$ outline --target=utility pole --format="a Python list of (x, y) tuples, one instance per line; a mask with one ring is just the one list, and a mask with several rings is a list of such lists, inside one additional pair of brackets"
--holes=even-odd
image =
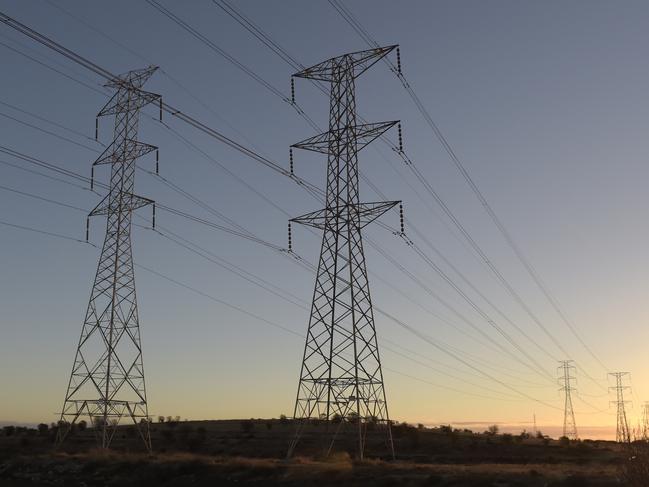
[(572, 360), (562, 360), (558, 369), (560, 373), (559, 377), (560, 391), (564, 392), (564, 411), (563, 436), (573, 440), (578, 439), (578, 436), (573, 407), (571, 393), (576, 390), (571, 383), (577, 379), (573, 374), (576, 369)]
[(133, 210), (153, 204), (153, 223), (155, 227), (155, 205), (153, 201), (133, 194), (136, 158), (157, 150), (157, 147), (137, 141), (140, 109), (151, 103), (161, 103), (160, 95), (144, 91), (140, 88), (158, 68), (151, 67), (140, 70), (131, 71), (108, 82), (106, 86), (117, 91), (97, 116), (97, 133), (99, 117), (115, 115), (114, 140), (93, 164), (93, 187), (95, 165), (110, 164), (111, 172), (108, 193), (88, 216), (107, 215), (106, 234), (62, 410), (57, 442), (61, 443), (79, 418), (87, 415), (102, 449), (108, 448), (121, 419), (126, 416), (133, 421), (147, 450), (151, 452), (151, 444), (139, 321), (137, 305), (131, 238)]
[(292, 455), (308, 420), (317, 419), (335, 427), (327, 449), (329, 454), (341, 429), (347, 424), (355, 428), (357, 434), (358, 458), (364, 458), (368, 426), (386, 426), (388, 451), (394, 456), (394, 450), (364, 253), (361, 229), (400, 202), (396, 201), (359, 203), (359, 184), (358, 152), (398, 122), (393, 121), (358, 125), (356, 121), (355, 79), (397, 46), (388, 46), (335, 57), (297, 73), (292, 76), (330, 83), (330, 114), (328, 131), (291, 146), (328, 155), (325, 208), (290, 220), (324, 231), (310, 317), (293, 417), (298, 421), (298, 429), (289, 449), (288, 456)]
[(615, 372), (608, 374), (616, 379), (616, 385), (612, 387), (609, 387), (609, 390), (614, 390), (616, 394), (616, 400), (610, 402), (616, 405), (617, 413), (617, 418), (616, 441), (619, 443), (630, 443), (631, 438), (626, 415), (625, 404), (629, 402), (624, 400), (624, 391), (631, 388), (623, 385), (623, 381), (624, 377), (630, 374), (627, 372)]
[(534, 412), (533, 417), (533, 432), (534, 436), (536, 436), (538, 431), (537, 428), (536, 415)]

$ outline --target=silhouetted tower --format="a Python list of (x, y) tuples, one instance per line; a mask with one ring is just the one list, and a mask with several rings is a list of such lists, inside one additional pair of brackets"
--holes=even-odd
[(141, 87), (158, 68), (150, 67), (145, 69), (132, 71), (109, 82), (106, 86), (116, 89), (116, 93), (99, 113), (97, 117), (115, 115), (114, 139), (93, 165), (93, 182), (94, 178), (94, 166), (104, 164), (111, 165), (109, 192), (88, 216), (107, 215), (106, 234), (62, 410), (58, 441), (61, 442), (79, 417), (87, 416), (94, 427), (100, 447), (108, 448), (121, 418), (128, 417), (132, 419), (148, 451), (152, 450), (148, 422), (148, 411), (132, 254), (131, 235), (133, 211), (155, 202), (134, 194), (134, 181), (136, 159), (158, 148), (138, 141), (139, 112), (147, 104), (162, 101), (159, 95), (143, 91)]
[(561, 364), (558, 370), (560, 371), (559, 382), (561, 386), (559, 390), (564, 392), (564, 411), (563, 436), (574, 440), (578, 439), (578, 436), (573, 407), (571, 392), (577, 390), (572, 385), (572, 381), (576, 380), (576, 378), (573, 374), (576, 369), (572, 360), (565, 360), (560, 362)]
[(642, 410), (641, 425), (642, 437), (645, 441), (649, 439), (649, 402), (645, 401), (643, 404)]
[(358, 456), (363, 459), (368, 425), (386, 425), (388, 449), (394, 455), (393, 445), (366, 266), (361, 229), (400, 202), (396, 201), (368, 203), (359, 203), (359, 183), (358, 152), (398, 122), (393, 121), (360, 125), (356, 124), (355, 79), (397, 46), (389, 46), (335, 57), (297, 73), (293, 76), (330, 83), (330, 108), (329, 131), (291, 146), (328, 155), (325, 208), (290, 220), (323, 230), (323, 236), (311, 311), (294, 412), (294, 419), (302, 420), (287, 454), (292, 455), (307, 419), (314, 418), (337, 423), (328, 447), (330, 452), (338, 434), (345, 424), (353, 424), (358, 434)]
[(620, 443), (629, 443), (631, 438), (626, 415), (625, 404), (630, 401), (624, 401), (624, 391), (631, 388), (623, 385), (623, 378), (630, 374), (627, 372), (615, 372), (608, 374), (616, 379), (616, 385), (608, 389), (615, 390), (616, 396), (616, 400), (610, 402), (616, 405), (617, 413), (617, 420), (616, 441)]

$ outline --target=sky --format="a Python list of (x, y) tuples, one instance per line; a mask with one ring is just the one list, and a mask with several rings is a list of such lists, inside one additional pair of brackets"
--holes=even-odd
[[(390, 148), (378, 142), (360, 153), (361, 172), (390, 199), (400, 199), (413, 228), (405, 230), (443, 271), (546, 372), (538, 375), (521, 365), (522, 355), (402, 240), (375, 224), (363, 234), (424, 285), (417, 284), (370, 245), (366, 250), (373, 304), (418, 332), (413, 334), (383, 314), (375, 314), (390, 414), (394, 420), (430, 424), (500, 424), (512, 430), (531, 429), (534, 416), (540, 429), (559, 436), (564, 401), (555, 378), (560, 359), (577, 363), (574, 406), (580, 436), (611, 438), (616, 423), (606, 372), (628, 371), (628, 414), (634, 427), (649, 396), (646, 367), (649, 219), (647, 151), (649, 67), (646, 61), (648, 3), (641, 1), (418, 1), (402, 2), (353, 0), (343, 3), (380, 44), (399, 44), (404, 75), (495, 212), (559, 303), (580, 338), (570, 331), (500, 233), (392, 72), (381, 62), (357, 79), (358, 114), (369, 121), (402, 120), (406, 153), (524, 303), (517, 302), (469, 246), (426, 189)], [(136, 226), (133, 237), (139, 308), (150, 414), (194, 419), (272, 417), (292, 413), (314, 276), (265, 246), (159, 211), (156, 223), (281, 289), (274, 294), (144, 228)], [(98, 247), (5, 225), (19, 225), (84, 240), (86, 213), (99, 202), (98, 194), (23, 169), (45, 171), (0, 153), (0, 421), (49, 422), (58, 419), (99, 255)], [(288, 168), (288, 146), (315, 133), (291, 106), (142, 0), (109, 2), (0, 0), (0, 10), (116, 74), (154, 64), (161, 67), (144, 88), (244, 145)], [(95, 116), (108, 99), (100, 78), (1, 24), (0, 134), (4, 146), (87, 175), (102, 146), (93, 141)], [(155, 108), (141, 122), (140, 140), (160, 146), (160, 174), (263, 239), (285, 248), (287, 219), (319, 208), (318, 202), (290, 180), (180, 122), (168, 119), (169, 129), (154, 121)], [(301, 63), (308, 66), (367, 46), (327, 1), (242, 1), (234, 5)], [(294, 70), (209, 0), (159, 2), (286, 96)], [(169, 189), (161, 180), (142, 171), (137, 174), (136, 193), (223, 225), (216, 216)], [(296, 80), (296, 101), (319, 126), (327, 125), (328, 99), (305, 80)], [(323, 188), (327, 161), (319, 154), (295, 152), (295, 173)], [(303, 228), (293, 228), (293, 249), (310, 263), (318, 259), (319, 237)], [(98, 216), (90, 224), (90, 242), (101, 246), (104, 224)], [(110, 143), (112, 119), (100, 120), (100, 141)], [(373, 202), (380, 197), (363, 181), (360, 199)], [(16, 192), (33, 194), (80, 208), (63, 207)], [(151, 155), (137, 163), (149, 172), (156, 165)], [(382, 221), (398, 227), (398, 214), (388, 212)], [(136, 223), (147, 226), (150, 212), (143, 208)], [(485, 339), (476, 329), (517, 357), (513, 359)], [(97, 170), (96, 179), (106, 181), (107, 171)]]

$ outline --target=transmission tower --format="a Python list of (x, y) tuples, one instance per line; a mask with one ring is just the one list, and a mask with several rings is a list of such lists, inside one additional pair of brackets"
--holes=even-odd
[(387, 447), (394, 457), (394, 450), (364, 253), (361, 229), (400, 202), (396, 201), (359, 203), (359, 183), (358, 152), (398, 122), (393, 121), (360, 125), (356, 123), (355, 79), (397, 46), (389, 46), (335, 57), (297, 73), (293, 76), (330, 83), (330, 114), (328, 131), (291, 146), (328, 155), (325, 208), (296, 218), (290, 221), (321, 229), (323, 233), (318, 269), (293, 418), (300, 420), (297, 433), (290, 446), (288, 456), (292, 455), (308, 419), (318, 419), (335, 426), (328, 448), (329, 453), (344, 424), (352, 424), (358, 433), (358, 456), (362, 459), (365, 452), (367, 428), (376, 425), (385, 426)]
[(642, 406), (641, 422), (640, 429), (642, 434), (642, 438), (647, 442), (649, 439), (649, 401), (645, 401)]
[(96, 117), (115, 116), (113, 141), (93, 164), (93, 179), (95, 165), (110, 164), (111, 172), (108, 193), (88, 216), (107, 215), (106, 234), (62, 410), (57, 442), (61, 443), (78, 419), (87, 416), (96, 433), (98, 442), (102, 448), (108, 448), (120, 421), (124, 416), (132, 419), (147, 450), (151, 450), (148, 413), (132, 253), (131, 235), (133, 210), (153, 204), (155, 225), (155, 206), (153, 201), (133, 194), (136, 158), (158, 149), (154, 146), (137, 141), (140, 110), (148, 104), (161, 101), (160, 95), (140, 90), (143, 85), (158, 68), (150, 67), (140, 70), (131, 71), (110, 81), (105, 85), (117, 91)]
[(616, 441), (619, 443), (629, 443), (631, 438), (626, 415), (625, 404), (629, 402), (624, 400), (624, 391), (631, 388), (623, 385), (623, 381), (624, 377), (630, 374), (627, 372), (615, 372), (608, 375), (615, 377), (616, 385), (608, 389), (615, 390), (616, 396), (616, 400), (610, 402), (616, 405), (617, 413), (617, 418)]
[(559, 378), (559, 382), (561, 386), (559, 390), (563, 392), (565, 400), (564, 407), (563, 436), (573, 440), (578, 439), (578, 436), (574, 413), (571, 392), (577, 390), (572, 386), (572, 382), (577, 378), (573, 375), (576, 369), (572, 360), (565, 360), (560, 362), (561, 364), (558, 369), (560, 373)]

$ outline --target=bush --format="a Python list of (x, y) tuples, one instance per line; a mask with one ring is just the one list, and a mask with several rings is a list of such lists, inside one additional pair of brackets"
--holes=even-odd
[(14, 435), (16, 430), (15, 426), (7, 426), (3, 427), (4, 436), (12, 436)]
[(441, 433), (448, 435), (452, 434), (453, 430), (451, 426), (449, 425), (440, 425), (439, 429)]

